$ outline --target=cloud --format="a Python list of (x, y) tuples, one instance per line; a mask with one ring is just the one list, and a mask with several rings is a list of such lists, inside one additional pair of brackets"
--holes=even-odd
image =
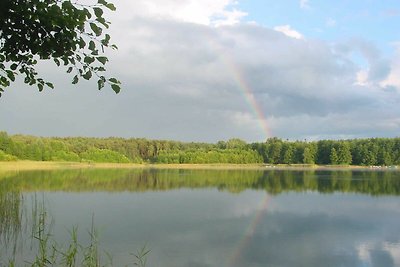
[[(273, 29), (254, 24), (237, 23), (232, 25), (217, 24), (215, 14), (233, 10), (234, 1), (204, 1), (204, 6), (198, 12), (191, 0), (180, 5), (178, 0), (148, 0), (144, 1), (124, 1), (119, 3), (120, 13), (114, 14), (111, 35), (120, 50), (108, 54), (110, 61), (108, 68), (110, 76), (116, 76), (123, 81), (123, 91), (117, 96), (110, 90), (97, 91), (94, 82), (82, 82), (76, 86), (70, 85), (70, 77), (51, 64), (42, 66), (43, 74), (56, 83), (57, 89), (41, 93), (18, 82), (3, 95), (0, 106), (0, 118), (2, 129), (14, 133), (67, 136), (74, 135), (140, 137), (189, 141), (215, 141), (237, 137), (250, 141), (260, 141), (269, 136), (262, 127), (263, 123), (256, 109), (263, 113), (272, 135), (290, 139), (386, 136), (396, 136), (400, 130), (400, 122), (398, 118), (400, 95), (398, 55), (392, 60), (386, 59), (372, 43), (361, 40), (353, 40), (332, 44), (313, 39), (306, 39), (288, 25)], [(367, 61), (367, 66), (360, 66), (353, 58), (354, 51), (360, 53)], [(256, 108), (246, 95), (250, 90), (257, 102)], [(183, 9), (198, 13), (192, 17), (184, 14)]]
[(400, 16), (400, 10), (398, 9), (387, 9), (381, 12), (381, 16), (386, 17), (395, 17)]
[(368, 84), (368, 71), (366, 70), (361, 70), (357, 72), (356, 76), (356, 80), (355, 84), (357, 85), (364, 86), (368, 86), (369, 82)]
[(304, 38), (302, 34), (293, 29), (292, 29), (290, 25), (283, 25), (279, 26), (273, 27), (275, 28), (273, 29), (284, 34), (290, 37), (297, 39), (302, 39)]
[(165, 19), (207, 25), (231, 25), (239, 22), (239, 20), (248, 14), (234, 8), (236, 1), (232, 0), (204, 0), (200, 1), (194, 0), (151, 0), (147, 1), (128, 1), (127, 3), (116, 5), (122, 7), (118, 9), (118, 16), (129, 17), (150, 17), (154, 19)]
[(387, 87), (389, 86), (393, 87), (400, 92), (400, 42), (394, 44), (396, 48), (396, 51), (392, 61), (391, 64), (390, 72), (387, 77), (383, 82), (382, 80), (381, 86)]
[(302, 9), (306, 9), (309, 8), (309, 0), (300, 0), (300, 6)]
[(328, 18), (326, 21), (326, 26), (331, 27), (335, 27), (336, 25), (336, 20), (335, 20), (332, 18)]

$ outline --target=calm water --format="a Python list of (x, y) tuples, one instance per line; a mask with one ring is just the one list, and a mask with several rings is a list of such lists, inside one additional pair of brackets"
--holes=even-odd
[[(53, 221), (53, 238), (60, 244), (69, 242), (71, 228), (77, 225), (80, 242), (86, 243), (93, 216), (102, 249), (113, 255), (113, 266), (133, 266), (133, 253), (145, 245), (150, 249), (147, 267), (214, 267), (319, 266), (377, 266), (381, 267), (400, 266), (400, 172), (390, 171), (257, 171), (155, 170), (70, 170), (66, 171), (43, 171), (0, 174), (0, 223), (0, 261), (4, 263), (9, 246), (5, 246), (5, 241), (12, 231), (18, 231), (18, 257), (22, 258), (30, 256), (29, 235), (29, 220), (22, 218), (37, 204), (43, 205)], [(7, 219), (14, 210), (19, 210), (20, 219)], [(23, 196), (19, 203), (18, 196)], [(19, 227), (12, 226), (19, 223)]]

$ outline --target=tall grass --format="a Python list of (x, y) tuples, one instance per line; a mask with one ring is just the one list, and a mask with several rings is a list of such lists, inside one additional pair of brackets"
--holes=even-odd
[[(15, 194), (0, 198), (2, 205), (0, 209), (0, 237), (2, 237), (0, 243), (8, 244), (12, 244), (11, 254), (6, 262), (2, 262), (2, 253), (0, 245), (0, 266), (11, 267), (56, 267), (113, 267), (112, 257), (109, 253), (100, 251), (99, 249), (98, 232), (95, 226), (93, 215), (91, 227), (88, 231), (89, 239), (87, 245), (78, 242), (78, 227), (76, 226), (69, 231), (70, 239), (66, 245), (57, 243), (53, 235), (53, 228), (54, 222), (44, 208), (44, 202), (38, 204), (37, 197), (34, 198), (32, 207), (30, 220), (25, 220), (30, 223), (31, 241), (31, 255), (28, 259), (22, 258), (24, 253), (18, 252), (18, 239), (10, 236), (19, 236), (22, 230), (21, 199), (21, 194), (15, 195)], [(134, 257), (131, 264), (125, 266), (132, 266), (145, 267), (147, 262), (147, 256), (150, 251), (145, 247), (132, 254)], [(5, 205), (7, 200), (9, 205)]]

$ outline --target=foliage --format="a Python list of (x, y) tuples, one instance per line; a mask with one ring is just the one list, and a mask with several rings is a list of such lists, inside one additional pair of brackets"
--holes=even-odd
[(314, 164), (327, 165), (331, 164), (346, 165), (354, 164), (367, 166), (378, 165), (388, 166), (393, 165), (400, 165), (400, 138), (379, 138), (344, 140), (322, 140), (313, 142), (301, 141), (286, 141), (276, 138), (267, 139), (266, 142), (249, 144), (239, 139), (233, 139), (226, 141), (220, 141), (214, 144), (206, 143), (187, 143), (175, 141), (159, 140), (149, 140), (142, 138), (93, 138), (87, 137), (49, 138), (20, 135), (8, 136), (7, 132), (0, 132), (0, 150), (13, 158), (43, 161), (71, 161), (116, 162), (180, 164), (184, 163), (201, 164), (222, 163), (241, 164), (255, 163), (278, 164)]
[(36, 85), (41, 92), (45, 87), (54, 88), (53, 84), (40, 77), (35, 67), (42, 60), (52, 60), (58, 66), (63, 65), (68, 73), (74, 73), (72, 84), (76, 83), (82, 78), (88, 80), (96, 76), (99, 91), (108, 83), (117, 94), (120, 90), (120, 82), (114, 78), (106, 78), (103, 74), (105, 70), (104, 66), (109, 59), (103, 55), (106, 48), (116, 48), (116, 46), (110, 43), (110, 35), (106, 33), (110, 23), (103, 16), (105, 9), (115, 11), (115, 6), (105, 0), (100, 0), (96, 3), (88, 5), (68, 0), (1, 0), (0, 5), (0, 97), (3, 90), (14, 82), (18, 74), (24, 75), (24, 83), (31, 85)]
[(341, 165), (350, 165), (352, 161), (352, 156), (350, 150), (350, 146), (348, 142), (340, 142), (338, 145), (337, 153), (338, 161), (337, 163)]
[(111, 150), (105, 149), (101, 149), (93, 148), (81, 154), (82, 159), (84, 160), (97, 162), (122, 163), (129, 163), (129, 159), (125, 156), (117, 152)]
[(335, 148), (336, 147), (332, 147), (331, 149), (330, 156), (330, 162), (332, 165), (336, 165), (339, 164), (339, 159), (338, 154)]
[(263, 158), (265, 163), (276, 164), (314, 164), (327, 165), (331, 164), (346, 165), (362, 165), (366, 166), (381, 165), (385, 166), (396, 165), (400, 165), (400, 138), (374, 138), (364, 139), (342, 140), (322, 140), (314, 142), (298, 141), (286, 141), (276, 138), (272, 138), (263, 143), (255, 143), (250, 146), (259, 153)]
[(162, 151), (155, 159), (155, 163), (191, 164), (200, 164), (223, 163), (241, 164), (256, 163), (262, 163), (262, 159), (260, 155), (255, 151), (250, 150), (228, 149), (219, 149), (205, 150), (197, 149), (199, 150), (177, 151)]
[(12, 155), (7, 154), (1, 150), (0, 151), (0, 161), (16, 161), (17, 159), (18, 158)]

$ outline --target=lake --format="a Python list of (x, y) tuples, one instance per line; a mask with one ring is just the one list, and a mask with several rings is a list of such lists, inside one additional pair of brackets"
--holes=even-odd
[(22, 266), (31, 260), (36, 248), (32, 243), (32, 218), (40, 211), (46, 213), (52, 234), (51, 239), (61, 246), (70, 242), (72, 228), (77, 227), (79, 243), (88, 244), (90, 237), (89, 233), (93, 222), (98, 233), (99, 251), (111, 254), (113, 259), (102, 256), (114, 266), (134, 266), (134, 254), (144, 246), (150, 250), (147, 259), (147, 267), (215, 267), (316, 266), (378, 266), (383, 267), (400, 266), (400, 172), (395, 171), (363, 170), (225, 170), (134, 169), (88, 169), (84, 170), (33, 171), (0, 173), (0, 266), (5, 265), (11, 256)]

